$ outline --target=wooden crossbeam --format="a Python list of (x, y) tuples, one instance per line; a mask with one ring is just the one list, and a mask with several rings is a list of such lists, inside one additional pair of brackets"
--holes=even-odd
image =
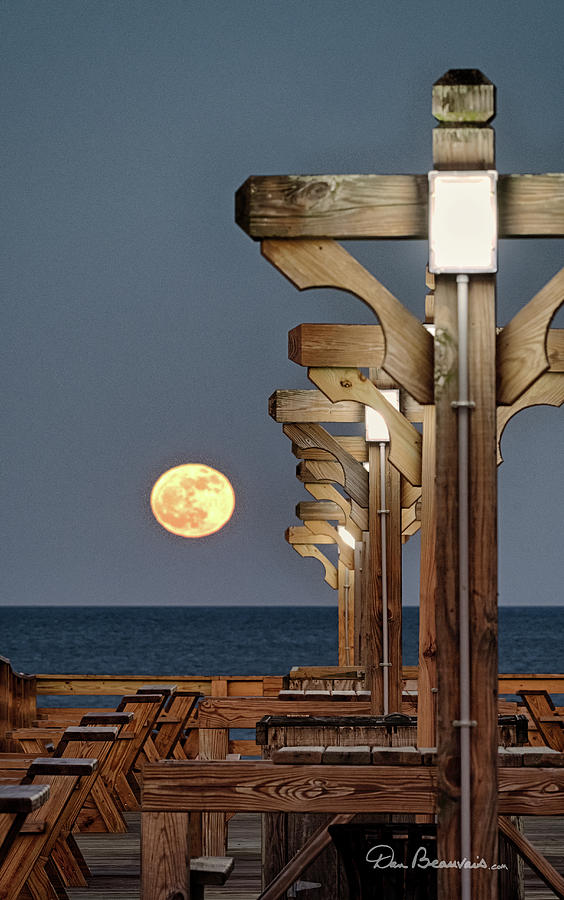
[[(365, 415), (363, 404), (352, 401), (342, 401), (333, 403), (318, 390), (291, 389), (293, 390), (277, 390), (269, 397), (269, 415), (279, 424), (304, 422), (311, 423), (328, 423), (332, 422), (351, 423), (363, 423)], [(423, 421), (424, 407), (415, 401), (405, 392), (401, 392), (401, 405), (404, 416), (412, 423), (419, 423)]]
[[(274, 765), (271, 761), (213, 762), (191, 761), (162, 761), (145, 765), (143, 775), (142, 812), (195, 810), (230, 811), (341, 812), (434, 813), (436, 800), (436, 770), (434, 766), (387, 765), (355, 766), (323, 765)], [(564, 798), (564, 768), (499, 767), (498, 771), (499, 785), (499, 810), (502, 815), (560, 815)]]
[(345, 515), (342, 509), (335, 502), (326, 500), (320, 501), (303, 501), (297, 504), (296, 509), (296, 516), (303, 521), (306, 519), (311, 522), (316, 521), (335, 521), (339, 524), (344, 525), (345, 521)]
[[(309, 237), (334, 238), (342, 240), (403, 238), (408, 239), (427, 239), (427, 174), (415, 175), (321, 175), (251, 176), (238, 190), (236, 196), (236, 222), (252, 239)], [(564, 174), (501, 174), (498, 186), (499, 218), (499, 233), (502, 238), (537, 237), (564, 237)]]
[[(359, 325), (324, 323), (302, 323), (291, 330), (288, 334), (288, 356), (290, 360), (304, 367), (315, 366), (352, 366), (381, 368), (384, 352), (384, 335), (380, 325)], [(548, 329), (546, 347), (550, 372), (564, 372), (564, 329)], [(411, 421), (422, 421), (422, 410), (417, 411), (415, 402), (407, 395), (402, 401), (402, 409), (407, 405), (406, 415)], [(498, 342), (502, 342), (500, 336), (504, 329), (500, 329)]]
[(431, 336), (415, 316), (348, 252), (334, 240), (264, 241), (261, 246), (263, 255), (272, 264), (300, 290), (318, 287), (331, 287), (352, 293), (372, 309), (378, 318), (385, 336), (385, 353), (382, 365), (386, 372), (421, 403), (431, 403), (433, 396), (433, 342)]
[(288, 356), (291, 361), (303, 366), (352, 366), (381, 368), (384, 360), (385, 340), (381, 325), (362, 325), (302, 323), (288, 333)]
[(500, 831), (516, 848), (526, 863), (556, 895), (560, 900), (564, 900), (564, 879), (548, 861), (513, 824), (510, 819), (500, 815), (498, 822)]

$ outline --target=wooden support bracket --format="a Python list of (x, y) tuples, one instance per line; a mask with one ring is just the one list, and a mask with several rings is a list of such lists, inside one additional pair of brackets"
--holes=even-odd
[(349, 399), (353, 399), (377, 410), (384, 418), (390, 434), (390, 442), (389, 459), (391, 464), (415, 486), (421, 485), (421, 435), (413, 425), (397, 410), (390, 404), (372, 382), (364, 376), (360, 370), (352, 368), (310, 368), (307, 373), (311, 381), (315, 384), (334, 402)]
[(421, 403), (433, 403), (433, 342), (431, 336), (415, 316), (351, 255), (339, 244), (332, 240), (302, 240), (288, 241), (268, 240), (262, 242), (262, 254), (270, 262), (300, 290), (315, 288), (336, 288), (352, 293), (368, 305), (378, 317), (384, 333), (385, 343), (383, 369)]
[(332, 588), (337, 590), (338, 586), (338, 576), (337, 569), (317, 547), (313, 544), (292, 544), (295, 551), (304, 558), (309, 557), (315, 558), (323, 565), (325, 572), (324, 581)]
[(497, 337), (497, 405), (511, 405), (551, 366), (547, 351), (548, 332), (551, 320), (564, 301), (564, 267), (525, 305), (501, 331)]
[(510, 406), (500, 406), (497, 410), (497, 461), (499, 466), (503, 461), (500, 444), (503, 433), (510, 419), (523, 409), (538, 405), (547, 405), (558, 407), (564, 403), (564, 373), (549, 371), (542, 375)]
[(284, 432), (297, 446), (323, 449), (332, 455), (342, 468), (344, 476), (344, 487), (350, 497), (355, 499), (357, 503), (366, 508), (368, 507), (368, 475), (366, 469), (345, 450), (320, 424), (289, 424), (284, 426)]

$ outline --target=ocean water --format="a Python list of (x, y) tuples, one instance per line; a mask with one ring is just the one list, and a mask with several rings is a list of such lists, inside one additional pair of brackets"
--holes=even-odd
[[(337, 661), (337, 610), (332, 607), (294, 607), (85, 607), (8, 607), (0, 608), (1, 654), (11, 660), (15, 670), (33, 673), (139, 674), (148, 676), (285, 674), (295, 665), (335, 665)], [(564, 607), (502, 607), (499, 612), (499, 668), (501, 672), (534, 673), (560, 673), (564, 671)], [(407, 606), (404, 610), (404, 665), (417, 664), (418, 608)]]

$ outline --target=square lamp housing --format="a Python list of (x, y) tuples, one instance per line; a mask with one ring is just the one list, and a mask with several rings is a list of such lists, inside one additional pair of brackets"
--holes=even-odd
[(493, 170), (478, 171), (429, 171), (429, 271), (438, 274), (461, 274), (492, 273), (497, 271), (497, 172)]
[[(371, 407), (365, 405), (365, 437), (367, 442), (371, 442), (380, 443), (389, 441), (389, 432), (383, 416), (376, 410)], [(400, 408), (400, 393), (398, 389), (386, 389), (379, 391), (383, 396), (398, 412)]]

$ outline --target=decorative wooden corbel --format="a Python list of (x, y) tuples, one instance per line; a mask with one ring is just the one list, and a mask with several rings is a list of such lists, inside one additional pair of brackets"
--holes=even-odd
[(320, 424), (286, 424), (283, 429), (285, 434), (294, 443), (301, 447), (320, 448), (331, 454), (342, 467), (344, 478), (343, 485), (349, 496), (362, 506), (368, 509), (369, 495), (369, 481), (367, 472), (363, 465), (351, 456)]
[(335, 528), (328, 522), (317, 522), (305, 520), (304, 524), (305, 528), (315, 535), (316, 539), (319, 535), (323, 535), (337, 545), (339, 554), (339, 558), (349, 570), (354, 570), (354, 550), (344, 540)]
[(547, 405), (558, 407), (564, 403), (564, 373), (548, 372), (539, 377), (511, 406), (500, 406), (497, 410), (497, 461), (499, 466), (503, 461), (500, 444), (504, 430), (511, 418), (523, 409), (537, 405)]
[(368, 305), (377, 316), (384, 332), (385, 346), (383, 365), (384, 370), (421, 403), (433, 403), (434, 392), (433, 379), (433, 339), (415, 316), (351, 255), (339, 243), (329, 239), (297, 239), (293, 240), (264, 240), (261, 246), (263, 256), (294, 284), (300, 290), (315, 288), (336, 288), (352, 293)]
[(334, 590), (338, 590), (338, 574), (337, 569), (317, 547), (313, 544), (292, 544), (294, 550), (301, 556), (305, 558), (309, 557), (317, 559), (323, 566), (325, 571), (324, 580)]
[(499, 333), (497, 337), (497, 405), (511, 405), (545, 372), (549, 369), (550, 363), (547, 351), (548, 332), (551, 320), (564, 301), (564, 267), (527, 303)]
[(354, 399), (377, 410), (385, 419), (390, 438), (389, 460), (410, 483), (415, 486), (421, 485), (421, 435), (411, 423), (387, 401), (378, 388), (357, 369), (351, 368), (310, 368), (307, 373), (311, 381), (315, 384), (334, 402), (346, 399)]
[(358, 541), (362, 540), (362, 531), (367, 531), (369, 526), (367, 509), (358, 505), (353, 500), (349, 501), (341, 495), (339, 491), (330, 484), (305, 483), (305, 488), (312, 496), (318, 500), (326, 500), (334, 502), (341, 509), (345, 519), (344, 523), (346, 528)]

